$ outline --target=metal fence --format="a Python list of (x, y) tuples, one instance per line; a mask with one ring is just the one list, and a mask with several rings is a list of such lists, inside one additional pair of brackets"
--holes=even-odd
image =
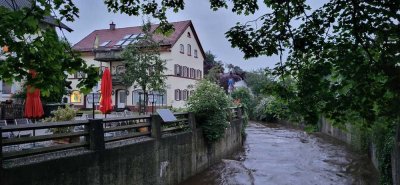
[[(131, 139), (141, 137), (153, 138), (157, 139), (163, 137), (163, 135), (190, 131), (195, 128), (194, 115), (190, 113), (174, 113), (178, 120), (173, 122), (166, 123), (162, 121), (160, 116), (155, 114), (143, 116), (134, 116), (119, 118), (95, 119), (65, 122), (40, 123), (21, 125), (9, 125), (0, 127), (0, 133), (3, 135), (8, 133), (10, 135), (21, 135), (17, 133), (23, 132), (32, 131), (33, 135), (29, 137), (0, 137), (0, 167), (3, 160), (13, 159), (23, 157), (77, 148), (84, 148), (95, 151), (104, 150), (107, 143), (117, 141)], [(241, 118), (241, 108), (229, 108), (230, 120)], [(42, 134), (35, 134), (35, 132), (42, 130)], [(58, 142), (67, 140), (69, 142)]]

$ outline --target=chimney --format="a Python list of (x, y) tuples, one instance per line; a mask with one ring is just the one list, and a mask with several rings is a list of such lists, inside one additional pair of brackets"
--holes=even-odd
[(112, 22), (110, 25), (110, 30), (115, 30), (116, 25)]

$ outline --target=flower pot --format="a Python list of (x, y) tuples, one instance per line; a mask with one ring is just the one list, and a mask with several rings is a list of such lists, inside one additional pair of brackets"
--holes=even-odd
[(66, 138), (56, 139), (52, 141), (56, 144), (68, 144), (73, 143), (80, 142), (80, 138), (79, 136), (75, 136), (73, 137)]
[(137, 129), (140, 130), (138, 131), (143, 133), (144, 132), (148, 132), (149, 131), (148, 127), (141, 127)]
[(61, 139), (56, 139), (52, 141), (56, 144), (69, 144), (70, 142), (70, 138), (59, 138)]

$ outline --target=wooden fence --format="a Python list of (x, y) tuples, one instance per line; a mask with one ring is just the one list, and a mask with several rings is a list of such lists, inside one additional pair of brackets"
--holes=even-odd
[[(156, 138), (160, 138), (164, 135), (179, 132), (191, 131), (194, 123), (194, 115), (191, 113), (174, 113), (178, 120), (174, 122), (166, 123), (162, 121), (159, 115), (141, 116), (118, 118), (96, 119), (77, 121), (63, 122), (41, 123), (22, 125), (16, 125), (0, 127), (0, 133), (16, 133), (11, 135), (16, 135), (20, 132), (32, 131), (34, 133), (39, 130), (52, 130), (64, 128), (70, 128), (72, 131), (64, 133), (50, 132), (44, 135), (35, 135), (28, 137), (16, 137), (4, 138), (0, 137), (0, 165), (2, 165), (2, 161), (17, 158), (77, 148), (85, 148), (94, 151), (98, 151), (105, 150), (106, 143), (123, 140), (131, 139), (141, 137)], [(229, 108), (229, 121), (241, 118), (242, 108)], [(53, 144), (56, 140), (77, 138), (75, 142), (60, 144)], [(22, 150), (17, 149), (22, 145), (34, 146), (41, 142), (47, 142), (52, 144), (36, 147), (29, 147)], [(5, 147), (18, 148), (15, 150), (4, 150)]]

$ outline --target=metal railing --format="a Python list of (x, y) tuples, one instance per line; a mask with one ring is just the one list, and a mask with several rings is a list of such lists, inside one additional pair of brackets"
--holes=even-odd
[(178, 132), (185, 131), (189, 130), (191, 126), (189, 120), (189, 113), (176, 113), (174, 114), (177, 119), (176, 121), (170, 122), (163, 122), (162, 125), (161, 131), (163, 134), (170, 133), (174, 133)]
[[(190, 131), (196, 127), (194, 120), (194, 115), (190, 113), (174, 113), (178, 121), (170, 122), (163, 122), (158, 115), (135, 116), (118, 118), (95, 119), (64, 122), (38, 123), (34, 124), (5, 126), (0, 127), (0, 133), (14, 133), (26, 131), (30, 131), (47, 130), (46, 134), (40, 134), (27, 137), (16, 137), (4, 138), (0, 137), (0, 167), (3, 160), (13, 159), (23, 157), (77, 148), (82, 148), (96, 151), (105, 150), (105, 144), (111, 142), (131, 139), (141, 137), (145, 137), (159, 139), (164, 135)], [(242, 108), (230, 108), (228, 112), (231, 120), (233, 120), (241, 117)], [(54, 143), (55, 140), (61, 140), (68, 138), (75, 138), (75, 142), (65, 143)], [(63, 128), (72, 128), (70, 132), (62, 133), (56, 131), (52, 132), (50, 131)], [(24, 145), (29, 145), (30, 147), (19, 149)], [(5, 150), (5, 148), (13, 148), (10, 150)], [(48, 144), (39, 144), (46, 142)]]
[(127, 139), (143, 136), (151, 136), (151, 117), (149, 116), (137, 116), (135, 117), (131, 116), (133, 117), (117, 118), (112, 118), (104, 119), (102, 120), (104, 128), (105, 142), (109, 142)]
[[(89, 133), (86, 129), (81, 131), (72, 132), (66, 133), (56, 133), (48, 135), (42, 135), (27, 137), (13, 137), (1, 139), (0, 146), (16, 146), (18, 149), (21, 144), (31, 144), (33, 145), (38, 142), (49, 141), (66, 138), (85, 136), (88, 136)], [(88, 126), (89, 121), (75, 121), (71, 122), (64, 122), (44, 123), (21, 125), (15, 125), (0, 127), (0, 132), (10, 133), (14, 133), (24, 131), (31, 131), (45, 129), (58, 129), (60, 128), (71, 127)], [(2, 152), (2, 159), (8, 159), (26, 156), (39, 154), (68, 149), (82, 147), (87, 146), (89, 142), (83, 141), (79, 141), (79, 142), (60, 145), (54, 145), (38, 148), (33, 148), (25, 150), (12, 150), (8, 152)]]

